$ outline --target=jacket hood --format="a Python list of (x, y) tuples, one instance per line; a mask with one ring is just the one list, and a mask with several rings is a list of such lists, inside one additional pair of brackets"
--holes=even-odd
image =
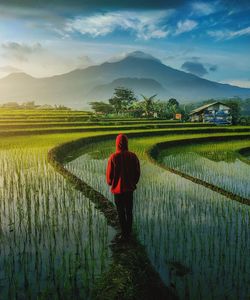
[(118, 152), (126, 150), (128, 150), (128, 140), (127, 136), (123, 134), (119, 134), (116, 139), (116, 151)]

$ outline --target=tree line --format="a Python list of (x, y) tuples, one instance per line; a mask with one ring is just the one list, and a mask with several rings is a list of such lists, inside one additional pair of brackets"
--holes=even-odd
[(31, 110), (35, 109), (39, 109), (46, 110), (44, 109), (53, 110), (70, 110), (72, 109), (63, 105), (51, 105), (47, 104), (39, 105), (37, 104), (33, 101), (29, 101), (27, 102), (20, 103), (14, 102), (7, 102), (0, 105), (0, 108), (13, 109), (27, 109)]
[[(113, 95), (107, 102), (101, 101), (95, 101), (89, 103), (92, 109), (95, 113), (107, 116), (112, 114), (124, 116), (138, 117), (153, 118), (153, 117), (167, 119), (175, 119), (177, 114), (181, 114), (181, 119), (185, 121), (189, 119), (189, 114), (192, 110), (205, 104), (206, 104), (218, 101), (218, 99), (208, 99), (198, 103), (180, 104), (174, 97), (164, 101), (156, 99), (157, 95), (153, 95), (149, 97), (141, 94), (141, 100), (137, 98), (132, 90), (124, 87), (116, 87)], [(219, 101), (230, 107), (233, 120), (233, 124), (250, 124), (250, 99), (242, 99), (238, 97), (220, 99)]]
[(130, 89), (122, 87), (115, 88), (113, 96), (108, 101), (108, 103), (101, 101), (94, 101), (89, 103), (92, 109), (98, 114), (108, 115), (112, 114), (121, 115), (128, 115), (132, 117), (140, 117), (153, 118), (153, 117), (170, 119), (175, 118), (176, 114), (181, 114), (185, 117), (187, 114), (185, 111), (185, 107), (182, 107), (176, 99), (172, 98), (167, 101), (162, 101), (156, 99), (157, 94), (153, 95), (149, 97), (142, 95), (140, 100), (135, 96), (134, 92)]

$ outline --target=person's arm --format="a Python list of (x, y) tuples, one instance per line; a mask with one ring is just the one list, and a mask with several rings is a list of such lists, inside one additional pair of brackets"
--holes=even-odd
[(108, 185), (112, 185), (112, 181), (114, 176), (114, 168), (112, 160), (112, 157), (110, 157), (108, 161), (108, 163), (106, 171), (106, 181)]
[(137, 157), (136, 155), (135, 157), (135, 183), (137, 184), (139, 180), (141, 171), (140, 170), (140, 163), (138, 158)]

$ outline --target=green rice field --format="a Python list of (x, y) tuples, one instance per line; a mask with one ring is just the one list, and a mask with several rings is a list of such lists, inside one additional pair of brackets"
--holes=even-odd
[[(168, 293), (168, 299), (248, 299), (250, 295), (250, 262), (249, 258), (250, 248), (249, 226), (250, 220), (249, 182), (250, 168), (248, 157), (241, 154), (240, 150), (250, 148), (250, 126), (208, 126), (204, 124), (184, 123), (162, 120), (136, 119), (112, 119), (98, 118), (87, 112), (73, 111), (47, 111), (7, 110), (1, 109), (0, 114), (0, 208), (0, 299), (166, 299), (162, 292)], [(129, 136), (129, 148), (139, 156), (141, 162), (142, 176), (135, 193), (134, 206), (134, 244), (121, 247), (116, 240), (118, 230), (113, 198), (105, 181), (105, 170), (108, 156), (115, 150), (115, 136), (122, 131)], [(230, 198), (200, 183), (196, 183), (175, 173), (175, 169), (193, 177), (212, 184), (232, 194)], [(156, 157), (151, 157), (150, 150), (160, 143), (164, 143)], [(234, 199), (234, 195), (244, 197), (244, 204)], [(154, 295), (146, 290), (151, 283)]]
[(250, 140), (244, 140), (242, 141), (235, 141), (215, 143), (205, 143), (204, 145), (186, 146), (164, 151), (161, 153), (163, 163), (172, 168), (176, 169), (193, 176), (214, 184), (231, 192), (250, 199), (250, 187), (249, 183), (250, 173), (250, 169), (249, 165), (244, 158), (237, 154), (237, 149), (240, 149), (249, 146)]

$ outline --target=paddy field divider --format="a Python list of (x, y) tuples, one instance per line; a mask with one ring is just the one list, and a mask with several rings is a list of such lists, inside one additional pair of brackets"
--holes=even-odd
[[(122, 244), (118, 241), (116, 236), (112, 242), (111, 246), (113, 262), (107, 272), (106, 271), (98, 282), (94, 291), (94, 298), (102, 300), (109, 299), (141, 299), (150, 300), (157, 299), (161, 300), (172, 299), (178, 299), (170, 289), (166, 287), (158, 274), (151, 264), (147, 256), (145, 248), (138, 241), (134, 234), (132, 240), (127, 244)], [(78, 190), (84, 194), (88, 199), (94, 203), (96, 208), (103, 213), (107, 220), (108, 224), (117, 230), (119, 229), (119, 223), (115, 206), (99, 192), (66, 169), (63, 164), (74, 148), (86, 146), (94, 142), (99, 142), (116, 138), (116, 134), (109, 134), (109, 135), (84, 138), (80, 139), (60, 145), (50, 150), (48, 154), (48, 160), (53, 167)]]
[[(171, 141), (160, 142), (155, 144), (146, 151), (148, 159), (153, 163), (161, 167), (166, 170), (178, 175), (193, 182), (204, 186), (223, 195), (232, 200), (234, 200), (243, 204), (250, 205), (250, 199), (238, 195), (228, 191), (215, 185), (203, 180), (193, 176), (187, 174), (181, 171), (169, 167), (163, 163), (161, 163), (158, 159), (161, 151), (167, 148), (184, 145), (190, 143), (195, 144), (214, 141), (216, 142), (219, 141), (240, 140), (245, 138), (250, 139), (250, 134), (246, 135), (242, 135), (228, 136), (224, 135), (220, 136), (212, 136), (208, 137), (196, 138), (195, 137), (191, 139), (189, 138)], [(241, 154), (245, 151), (241, 148), (238, 152)], [(243, 148), (246, 149), (250, 148)]]
[[(175, 134), (198, 133), (218, 133), (245, 132), (249, 132), (249, 127), (231, 128), (219, 127), (219, 128), (208, 126), (210, 127), (203, 127), (199, 128), (195, 127), (189, 127), (175, 128), (163, 127), (155, 125), (148, 125), (144, 126), (140, 125), (141, 126), (125, 126), (120, 128), (116, 126), (111, 126), (107, 127), (103, 126), (94, 128), (89, 127), (79, 128), (63, 128), (59, 127), (53, 128), (47, 128), (43, 129), (43, 128), (34, 129), (28, 128), (25, 130), (0, 130), (0, 136), (9, 136), (39, 134), (50, 134), (82, 132), (109, 131), (116, 130), (125, 131), (132, 130), (130, 131), (138, 130), (136, 131), (142, 130), (142, 132), (149, 132), (149, 136), (150, 134), (150, 128), (152, 133), (159, 135), (164, 133)], [(158, 129), (159, 131), (155, 130)]]
[[(177, 296), (168, 288), (164, 284), (160, 277), (151, 264), (148, 258), (144, 247), (140, 244), (135, 236), (133, 236), (133, 241), (127, 245), (120, 244), (115, 236), (111, 246), (113, 261), (108, 271), (105, 272), (97, 284), (95, 291), (95, 299), (110, 299), (110, 293), (115, 294), (115, 297), (121, 297), (118, 299), (143, 299), (147, 300), (160, 299), (177, 299)], [(118, 230), (119, 224), (116, 209), (114, 205), (98, 191), (76, 176), (64, 167), (65, 162), (72, 160), (71, 154), (77, 150), (89, 145), (114, 139), (118, 133), (110, 133), (96, 136), (82, 138), (59, 145), (51, 149), (48, 153), (48, 161), (54, 168), (58, 172), (74, 186), (78, 190), (82, 192), (88, 199), (94, 203), (96, 208), (103, 213), (109, 225)], [(155, 144), (146, 151), (146, 155), (151, 162), (171, 172), (181, 176), (195, 183), (200, 184), (206, 187), (241, 203), (250, 205), (250, 200), (239, 196), (206, 182), (176, 170), (167, 167), (157, 161), (158, 154), (165, 147), (169, 147), (179, 145), (182, 143), (199, 143), (207, 141), (217, 141), (235, 139), (250, 138), (250, 134), (235, 135), (239, 132), (249, 131), (249, 129), (237, 130), (232, 130), (218, 130), (218, 136), (208, 136), (196, 138), (194, 137), (167, 141)], [(162, 130), (156, 131), (131, 132), (125, 133), (130, 137), (142, 137), (163, 135), (169, 132)], [(200, 130), (191, 130), (188, 133), (212, 133), (204, 128)], [(174, 130), (170, 135), (180, 133), (187, 133), (182, 130), (178, 131)], [(123, 296), (128, 292), (132, 294), (131, 298)], [(236, 133), (234, 135), (222, 135), (226, 132)], [(120, 285), (117, 283), (117, 279)]]

